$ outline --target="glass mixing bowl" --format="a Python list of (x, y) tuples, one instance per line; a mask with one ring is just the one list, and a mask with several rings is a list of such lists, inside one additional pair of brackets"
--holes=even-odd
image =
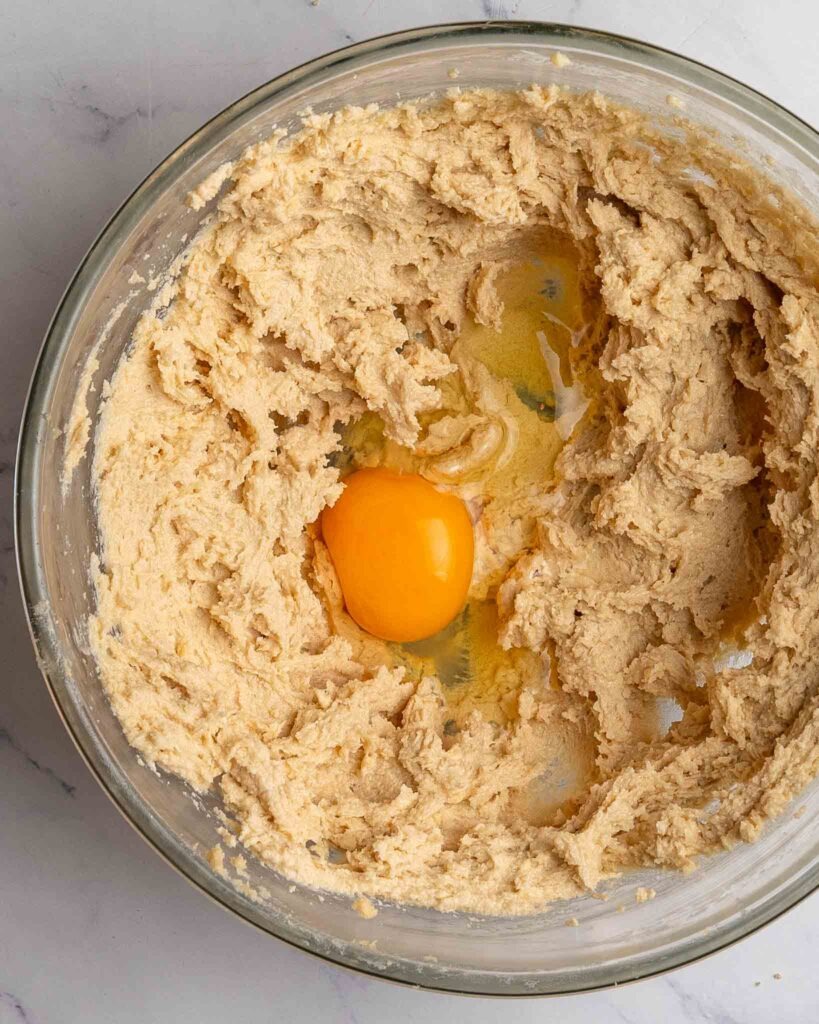
[[(598, 32), (538, 23), (493, 23), (434, 27), (394, 34), (321, 57), (263, 86), (217, 116), (169, 156), (126, 201), (96, 241), (71, 282), (51, 325), (34, 373), (21, 433), (16, 482), (16, 529), (22, 587), (39, 663), (68, 729), (101, 785), (140, 833), (192, 883), (260, 929), (326, 959), (377, 976), (441, 990), (489, 994), (536, 994), (580, 991), (645, 977), (703, 956), (753, 931), (807, 895), (819, 880), (819, 785), (815, 784), (756, 842), (710, 858), (693, 876), (645, 871), (606, 884), (607, 901), (586, 896), (526, 918), (484, 918), (387, 904), (369, 921), (352, 912), (349, 899), (302, 888), (248, 857), (247, 878), (237, 884), (212, 869), (205, 855), (220, 839), (217, 800), (196, 798), (179, 779), (149, 770), (127, 742), (105, 696), (87, 643), (86, 622), (95, 600), (87, 568), (99, 545), (91, 503), (90, 458), (83, 458), (66, 489), (60, 484), (66, 431), (79, 390), (94, 421), (104, 388), (150, 295), (128, 283), (133, 274), (167, 270), (213, 206), (194, 212), (185, 202), (186, 194), (217, 168), (276, 127), (297, 128), (300, 112), (423, 96), (453, 87), (452, 69), (458, 69), (457, 85), (507, 88), (556, 81), (575, 90), (597, 89), (664, 121), (669, 94), (680, 98), (690, 119), (713, 128), (725, 141), (819, 212), (819, 150), (815, 131), (763, 96), (699, 64), (644, 44)], [(656, 889), (656, 899), (637, 904), (634, 891), (641, 885)], [(560, 49), (572, 62), (559, 68), (549, 60)]]

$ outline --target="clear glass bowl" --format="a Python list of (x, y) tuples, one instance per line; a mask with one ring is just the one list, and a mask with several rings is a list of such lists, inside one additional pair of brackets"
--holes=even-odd
[[(128, 744), (104, 694), (86, 639), (86, 622), (94, 600), (87, 567), (99, 544), (90, 499), (89, 458), (83, 459), (65, 492), (60, 485), (65, 431), (79, 387), (94, 382), (87, 399), (93, 421), (103, 387), (126, 345), (147, 297), (127, 283), (134, 272), (166, 270), (209, 213), (188, 208), (185, 195), (216, 168), (277, 127), (296, 128), (303, 109), (331, 110), (345, 104), (388, 103), (452, 88), (451, 69), (458, 69), (457, 85), (507, 88), (555, 81), (577, 90), (597, 89), (664, 121), (669, 93), (684, 101), (687, 117), (708, 126), (819, 213), (819, 150), (816, 132), (770, 100), (701, 65), (635, 41), (591, 31), (538, 23), (494, 23), (433, 27), (386, 36), (319, 58), (261, 87), (217, 116), (168, 157), (125, 203), (98, 238), (73, 279), (51, 324), (34, 374), (21, 434), (16, 483), (17, 546), (22, 587), (39, 663), (69, 731), (98, 780), (134, 827), (197, 887), (262, 930), (331, 961), (375, 975), (430, 988), (484, 994), (539, 994), (586, 990), (647, 976), (701, 957), (753, 931), (803, 898), (819, 880), (819, 785), (815, 785), (794, 804), (807, 810), (796, 818), (792, 810), (768, 827), (760, 842), (712, 857), (692, 876), (648, 871), (607, 884), (608, 901), (586, 896), (528, 918), (482, 918), (386, 904), (372, 921), (354, 914), (347, 899), (297, 886), (249, 858), (247, 882), (266, 896), (254, 900), (212, 869), (205, 854), (219, 839), (215, 800), (198, 800), (179, 779), (151, 772)], [(641, 905), (633, 898), (637, 885), (653, 886), (657, 898)], [(559, 49), (572, 63), (559, 69), (549, 59)], [(99, 368), (86, 365), (94, 348)], [(578, 928), (564, 927), (569, 917), (578, 919)]]

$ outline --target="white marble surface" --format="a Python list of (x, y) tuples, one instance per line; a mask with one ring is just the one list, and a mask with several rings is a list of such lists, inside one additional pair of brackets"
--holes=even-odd
[(321, 964), (255, 932), (200, 896), (148, 849), (104, 797), (65, 735), (33, 661), (15, 579), (11, 517), (11, 468), (18, 421), (35, 351), (69, 275), (105, 219), (146, 172), (193, 129), (239, 95), (295, 64), (353, 40), (423, 23), (505, 17), (563, 21), (622, 32), (683, 52), (747, 81), (815, 124), (819, 110), (814, 63), (819, 9), (803, 0), (694, 0), (673, 5), (644, 0), (324, 0), (183, 0), (173, 3), (103, 0), (5, 0), (0, 7), (0, 268), (3, 372), (0, 376), (0, 646), (5, 670), (0, 692), (0, 1024), (247, 1022), (329, 1020), (359, 1024), (445, 1021), (464, 1014), (477, 1024), (510, 1020), (610, 1021), (640, 1024), (811, 1022), (819, 1020), (816, 955), (819, 944), (819, 900), (815, 897), (733, 949), (670, 975), (613, 991), (546, 1001), (471, 1001), (401, 989)]

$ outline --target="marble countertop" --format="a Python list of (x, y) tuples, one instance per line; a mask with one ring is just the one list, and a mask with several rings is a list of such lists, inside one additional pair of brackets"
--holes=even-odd
[(0, 299), (4, 372), (0, 376), (0, 644), (5, 667), (0, 704), (0, 1024), (131, 1024), (239, 1021), (433, 1022), (467, 1014), (474, 1024), (511, 1020), (609, 1021), (635, 1024), (815, 1022), (819, 1017), (815, 951), (819, 946), (819, 898), (813, 897), (749, 939), (707, 960), (656, 979), (612, 991), (543, 1001), (470, 1000), (408, 990), (341, 971), (264, 937), (201, 896), (162, 862), (117, 813), (87, 771), (60, 723), (34, 662), (17, 587), (12, 538), (12, 468), (18, 423), (35, 353), (69, 275), (108, 216), (149, 170), (195, 128), (235, 98), (291, 66), (349, 42), (397, 29), (442, 21), (540, 17), (634, 35), (699, 59), (744, 80), (815, 124), (819, 110), (814, 63), (819, 9), (800, 0), (695, 0), (663, 5), (653, 0), (447, 0), (180, 0), (172, 4), (146, 0), (122, 5), (105, 0), (5, 0), (0, 11)]

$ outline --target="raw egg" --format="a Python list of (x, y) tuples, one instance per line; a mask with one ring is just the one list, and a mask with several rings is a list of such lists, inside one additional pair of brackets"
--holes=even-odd
[(344, 491), (334, 506), (323, 511), (321, 522), (322, 533), (336, 571), (349, 615), (365, 630), (382, 639), (406, 643), (431, 636), (443, 628), (463, 609), (471, 580), (474, 550), (473, 527), (465, 505), (457, 496), (442, 492), (418, 475), (397, 473), (383, 468), (361, 469), (346, 478)]

